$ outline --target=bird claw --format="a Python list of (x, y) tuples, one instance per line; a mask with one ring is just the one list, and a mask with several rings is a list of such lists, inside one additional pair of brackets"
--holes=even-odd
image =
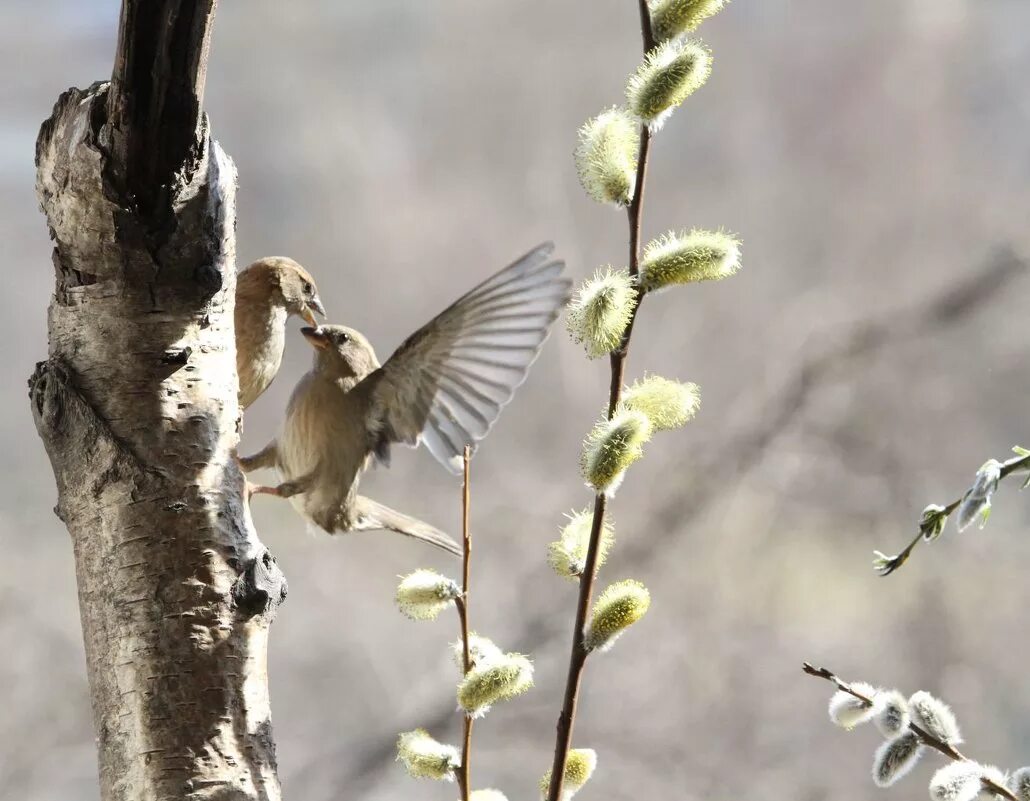
[(282, 486), (277, 486), (257, 485), (247, 482), (247, 487), (248, 497), (251, 497), (256, 494), (265, 494), (280, 497), (284, 497), (282, 490)]

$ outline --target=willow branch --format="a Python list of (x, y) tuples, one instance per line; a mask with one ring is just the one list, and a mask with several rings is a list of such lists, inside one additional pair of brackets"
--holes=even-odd
[[(806, 662), (802, 666), (802, 670), (808, 675), (826, 680), (834, 684), (839, 690), (848, 694), (859, 700), (866, 707), (872, 707), (874, 702), (872, 698), (854, 689), (851, 684), (842, 680), (835, 674), (824, 668), (817, 668)], [(915, 723), (910, 723), (909, 728), (920, 740), (925, 745), (931, 747), (950, 759), (957, 761), (971, 761), (950, 743), (939, 739)], [(988, 778), (981, 778), (982, 783), (985, 790), (1005, 798), (1011, 801), (1019, 801), (1018, 797), (1005, 787)]]
[[(607, 495), (599, 492), (595, 497), (591, 528), (584, 570), (579, 579), (579, 589), (568, 671), (562, 709), (556, 727), (556, 742), (547, 801), (559, 801), (562, 795), (565, 769), (571, 745), (582, 677), (588, 654), (584, 641), (584, 632), (594, 587), (600, 543), (607, 507)], [(633, 197), (627, 208), (629, 228), (629, 273), (634, 278), (639, 274), (640, 238), (644, 193), (650, 145), (650, 132), (645, 124), (641, 129), (637, 167)], [(619, 403), (624, 382), (625, 369), (634, 323), (641, 303), (638, 299), (619, 348), (610, 354), (610, 381), (608, 419), (612, 418)], [(649, 9), (646, 0), (638, 0), (643, 44), (645, 52), (654, 45)]]

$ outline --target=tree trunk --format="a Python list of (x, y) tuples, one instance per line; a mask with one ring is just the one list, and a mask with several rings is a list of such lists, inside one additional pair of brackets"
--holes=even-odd
[(266, 653), (269, 624), (287, 589), (281, 573), (256, 536), (233, 457), (239, 425), (233, 320), (235, 280), (235, 167), (211, 136), (201, 107), (209, 36), (216, 0), (124, 0), (113, 81), (63, 93), (41, 130), (36, 150), (37, 190), (54, 241), (55, 293), (49, 308), (49, 357), (29, 380), (32, 410), (57, 478), (57, 510), (72, 538), (104, 801), (186, 799), (275, 801), (280, 798), (267, 690)]

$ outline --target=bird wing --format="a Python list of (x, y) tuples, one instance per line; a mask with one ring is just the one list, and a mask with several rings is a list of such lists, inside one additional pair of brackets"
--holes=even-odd
[(551, 258), (554, 244), (544, 243), (477, 286), (405, 340), (381, 368), (369, 377), (369, 430), (373, 448), (382, 461), (387, 461), (389, 443), (400, 442), (414, 446), (423, 441), (434, 457), (453, 473), (461, 472), (464, 446), (474, 444), (485, 436), (529, 370), (569, 294), (571, 282), (561, 276), (565, 263)]

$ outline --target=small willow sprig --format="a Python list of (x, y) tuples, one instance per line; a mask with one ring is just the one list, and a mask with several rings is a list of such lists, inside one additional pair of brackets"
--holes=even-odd
[(421, 569), (401, 578), (396, 597), (398, 607), (405, 616), (418, 621), (434, 620), (453, 602), (458, 614), (459, 638), (452, 648), (462, 677), (456, 692), (463, 723), (462, 748), (438, 742), (422, 728), (400, 734), (397, 744), (397, 756), (412, 777), (448, 781), (457, 781), (462, 801), (504, 801), (504, 795), (495, 789), (472, 790), (471, 777), (472, 737), (474, 719), (485, 715), (494, 704), (511, 699), (528, 690), (533, 685), (533, 666), (529, 659), (521, 654), (504, 652), (487, 638), (470, 631), (470, 570), (472, 547), (470, 523), (471, 478), (470, 473), (471, 448), (464, 448), (461, 513), (462, 523), (462, 573), (461, 584), (431, 570)]
[[(471, 548), (470, 515), (470, 473), (471, 447), (466, 444), (463, 455), (462, 514), (462, 580), (461, 595), (454, 601), (459, 617), (459, 633), (462, 652), (463, 676), (467, 677), (473, 667), (470, 650), (469, 607), (469, 587)], [(457, 770), (457, 779), (461, 795), (461, 801), (470, 801), (471, 785), (470, 780), (472, 731), (474, 719), (472, 715), (463, 712), (463, 739), (461, 765)]]
[[(918, 533), (900, 553), (890, 556), (874, 550), (873, 568), (882, 576), (890, 575), (904, 564), (921, 541), (933, 541), (941, 535), (951, 515), (957, 511), (957, 524), (960, 532), (979, 520), (981, 528), (985, 525), (990, 514), (993, 496), (1000, 482), (1013, 473), (1030, 470), (1030, 450), (1017, 446), (1012, 449), (1018, 455), (1003, 462), (992, 459), (985, 463), (977, 473), (973, 484), (963, 495), (946, 505), (931, 504), (923, 510), (920, 520)], [(1021, 488), (1026, 488), (1030, 483), (1029, 477)]]
[[(917, 739), (919, 744), (932, 748), (951, 760), (966, 763), (975, 768), (983, 768), (958, 751), (954, 744), (960, 741), (957, 725), (949, 709), (941, 702), (926, 693), (917, 693), (907, 703), (897, 690), (885, 692), (864, 684), (846, 682), (827, 669), (804, 662), (801, 669), (808, 675), (830, 681), (840, 692), (858, 701), (849, 708), (835, 697), (831, 702), (831, 717), (835, 716), (835, 722), (846, 728), (879, 717), (878, 723), (890, 742), (899, 742), (905, 728)], [(997, 772), (984, 767), (978, 777), (983, 790), (1012, 801), (1024, 801), (1003, 783), (1004, 776), (985, 775)], [(887, 767), (893, 769), (883, 780), (881, 786), (886, 786), (905, 773), (918, 758), (917, 750), (905, 753), (906, 763)], [(882, 750), (877, 752), (877, 761), (883, 763)], [(931, 783), (931, 797), (936, 797), (933, 792), (937, 776)], [(890, 721), (887, 731), (881, 721), (885, 718)], [(895, 709), (887, 709), (888, 701), (896, 705)], [(913, 705), (913, 712), (909, 713), (909, 705)]]

